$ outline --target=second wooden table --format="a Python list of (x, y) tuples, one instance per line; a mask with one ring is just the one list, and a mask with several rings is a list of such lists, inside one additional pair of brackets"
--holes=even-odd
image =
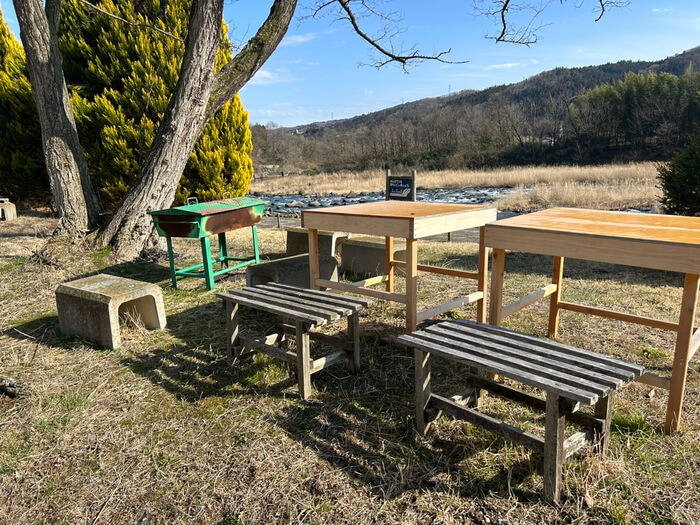
[[(312, 288), (326, 287), (380, 298), (406, 304), (406, 332), (410, 333), (416, 330), (418, 322), (466, 304), (477, 302), (477, 320), (484, 322), (486, 312), (485, 291), (486, 286), (487, 264), (486, 250), (483, 243), (483, 230), (480, 236), (478, 270), (474, 272), (418, 264), (417, 249), (417, 239), (482, 226), (496, 219), (497, 211), (495, 206), (399, 201), (382, 201), (377, 202), (302, 211), (302, 226), (309, 231), (310, 281)], [(385, 237), (386, 249), (386, 274), (350, 284), (319, 279), (318, 250), (318, 230), (340, 231)], [(419, 313), (417, 309), (417, 293), (418, 271), (422, 271), (477, 280), (477, 291), (469, 295)], [(394, 268), (406, 268), (406, 295), (394, 293)], [(406, 239), (406, 262), (393, 260), (395, 237)], [(367, 287), (385, 282), (385, 291)]]

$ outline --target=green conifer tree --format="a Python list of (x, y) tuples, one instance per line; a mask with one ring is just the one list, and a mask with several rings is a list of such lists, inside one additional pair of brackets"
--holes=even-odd
[(29, 82), (24, 54), (21, 45), (9, 29), (0, 10), (0, 194), (15, 199), (49, 197), (49, 183), (43, 159), (40, 126)]
[[(110, 207), (118, 203), (137, 174), (140, 166), (148, 152), (177, 80), (184, 49), (182, 41), (144, 26), (152, 26), (181, 39), (185, 39), (191, 0), (101, 0), (96, 6), (125, 20), (129, 23), (98, 13), (73, 0), (63, 2), (59, 42), (63, 55), (66, 80), (69, 86), (79, 132), (94, 182), (104, 206)], [(253, 171), (250, 155), (252, 143), (247, 114), (237, 96), (221, 109), (204, 130), (189, 160), (178, 189), (177, 198), (181, 203), (186, 197), (195, 196), (201, 201), (218, 198), (226, 191), (237, 197), (247, 191)], [(229, 41), (225, 37), (216, 66), (222, 68), (232, 57)], [(222, 30), (226, 35), (226, 27), (223, 23)]]

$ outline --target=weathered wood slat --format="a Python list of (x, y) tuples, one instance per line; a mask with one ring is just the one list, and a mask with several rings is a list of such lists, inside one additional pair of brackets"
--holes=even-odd
[(302, 321), (314, 326), (326, 324), (325, 318), (308, 314), (277, 305), (270, 305), (263, 301), (246, 297), (232, 293), (217, 293), (217, 297), (226, 301), (232, 301), (236, 303), (278, 315), (282, 315), (291, 319)]
[[(321, 343), (348, 351), (353, 350), (353, 342), (334, 336), (317, 332), (310, 332), (310, 338), (312, 341)], [(281, 324), (286, 334), (294, 335), (296, 331), (296, 327), (288, 324)]]
[(493, 352), (507, 360), (509, 356), (515, 358), (524, 360), (531, 363), (533, 367), (541, 368), (547, 371), (557, 371), (561, 373), (559, 377), (562, 381), (580, 384), (582, 379), (607, 388), (616, 388), (622, 385), (623, 380), (603, 371), (599, 372), (595, 366), (586, 367), (587, 363), (583, 363), (580, 359), (575, 360), (563, 359), (561, 355), (551, 356), (543, 356), (538, 352), (530, 351), (520, 344), (509, 341), (505, 338), (491, 337), (482, 334), (475, 336), (470, 333), (450, 329), (454, 326), (442, 324), (426, 329), (428, 333), (437, 333), (449, 338), (453, 338), (459, 346), (483, 352)]
[(347, 360), (347, 353), (343, 351), (338, 351), (314, 360), (311, 367), (310, 374), (312, 374), (334, 365), (339, 362)]
[(581, 431), (571, 436), (564, 441), (564, 457), (568, 458), (585, 446), (593, 441), (594, 437), (594, 432), (588, 429), (587, 430)]
[(260, 292), (263, 297), (272, 296), (286, 299), (295, 303), (303, 305), (312, 308), (317, 308), (324, 311), (330, 311), (334, 312), (339, 316), (351, 315), (355, 310), (339, 302), (335, 304), (328, 301), (320, 301), (315, 298), (306, 297), (298, 293), (292, 291), (282, 290), (264, 285), (255, 286), (256, 291)]
[[(511, 378), (530, 385), (534, 381), (549, 381), (556, 385), (561, 396), (580, 401), (573, 392), (585, 393), (587, 399), (596, 399), (607, 394), (611, 387), (582, 378), (572, 376), (558, 370), (552, 370), (528, 360), (526, 356), (519, 358), (514, 355), (505, 355), (501, 352), (482, 349), (474, 346), (467, 348), (461, 343), (450, 338), (433, 333), (419, 332), (415, 336), (454, 351), (461, 352), (467, 360), (479, 360), (487, 365), (494, 374), (499, 367), (505, 366), (517, 370), (518, 376)], [(573, 395), (566, 395), (570, 390)], [(546, 390), (552, 390), (551, 386)]]
[(655, 387), (664, 389), (669, 390), (670, 388), (671, 379), (668, 377), (661, 376), (657, 374), (647, 372), (636, 377), (636, 381), (645, 384)]
[(479, 291), (470, 294), (426, 310), (422, 311), (417, 314), (417, 322), (419, 323), (427, 319), (429, 319), (435, 316), (462, 306), (470, 304), (484, 298), (483, 297), (483, 292)]
[(292, 364), (296, 364), (297, 360), (297, 354), (294, 352), (263, 343), (254, 338), (248, 338), (244, 336), (240, 336), (240, 340), (243, 344), (243, 348), (253, 349), (257, 351), (262, 352)]
[(551, 295), (556, 292), (558, 288), (556, 284), (550, 284), (536, 291), (508, 306), (503, 308), (501, 314), (503, 319), (518, 312), (519, 311), (536, 302)]
[(479, 426), (485, 429), (528, 448), (536, 453), (542, 454), (544, 449), (544, 443), (543, 439), (539, 437), (487, 415), (470, 408), (462, 406), (447, 398), (432, 393), (428, 405), (460, 419)]
[[(417, 264), (417, 270), (422, 272), (431, 273), (477, 280), (480, 275), (476, 272), (472, 272), (464, 270), (452, 268), (429, 265), (421, 264)], [(399, 268), (406, 269), (406, 261), (397, 261), (395, 260), (391, 262), (393, 266)]]
[(378, 298), (389, 301), (402, 303), (405, 304), (407, 300), (405, 295), (387, 292), (380, 290), (355, 286), (351, 284), (321, 279), (317, 279), (315, 284), (318, 286), (341, 290), (346, 292), (360, 294)]
[(560, 301), (558, 307), (565, 310), (612, 319), (635, 324), (671, 331), (678, 332), (678, 323), (670, 322), (647, 317), (630, 314), (616, 311), (608, 310), (580, 304)]
[(454, 324), (468, 326), (478, 332), (483, 332), (495, 334), (501, 334), (513, 340), (525, 343), (533, 344), (535, 348), (540, 348), (539, 352), (559, 352), (566, 351), (567, 355), (580, 357), (592, 363), (597, 363), (603, 365), (608, 365), (616, 369), (625, 370), (635, 375), (643, 373), (644, 367), (609, 356), (590, 351), (554, 341), (518, 332), (504, 328), (483, 324), (476, 323), (468, 320), (455, 320)]
[(371, 304), (372, 300), (361, 298), (341, 295), (335, 292), (330, 292), (301, 288), (289, 285), (285, 285), (278, 283), (269, 283), (256, 286), (256, 288), (268, 289), (288, 294), (297, 297), (302, 298), (322, 304), (328, 304), (345, 308), (354, 311), (358, 311)]
[(353, 282), (352, 285), (360, 287), (367, 287), (386, 282), (390, 279), (388, 275), (380, 275)]
[(499, 363), (495, 363), (489, 359), (469, 355), (462, 351), (444, 347), (439, 343), (418, 338), (415, 333), (410, 335), (402, 335), (396, 340), (400, 343), (448, 358), (481, 368), (488, 372), (503, 376), (544, 390), (553, 391), (570, 398), (590, 405), (597, 401), (598, 396), (591, 392), (573, 387), (545, 377), (539, 377), (524, 373), (517, 368)]
[(246, 289), (235, 291), (235, 295), (266, 302), (274, 306), (279, 306), (320, 317), (324, 318), (327, 322), (339, 319), (343, 311), (339, 313), (330, 308), (321, 307), (315, 304), (310, 304), (296, 298), (283, 294), (257, 289)]

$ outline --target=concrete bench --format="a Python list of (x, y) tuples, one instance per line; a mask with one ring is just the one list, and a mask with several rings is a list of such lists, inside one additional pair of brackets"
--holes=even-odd
[[(333, 257), (339, 254), (341, 243), (352, 236), (352, 233), (318, 230), (319, 254)], [(308, 243), (308, 230), (304, 228), (289, 228), (286, 233), (286, 252), (287, 256), (306, 254), (309, 252)]]
[[(246, 270), (246, 286), (252, 286), (274, 282), (307, 288), (310, 287), (310, 278), (309, 257), (308, 253), (294, 256), (262, 262), (256, 265), (248, 266)], [(338, 281), (338, 263), (334, 257), (326, 256), (319, 256), (320, 278), (334, 281)]]
[[(359, 323), (359, 311), (370, 304), (370, 300), (275, 283), (216, 294), (226, 305), (228, 355), (231, 362), (244, 353), (259, 351), (295, 365), (300, 397), (307, 400), (311, 393), (310, 376), (339, 362), (346, 361), (349, 371), (358, 371), (360, 366)], [(277, 333), (255, 338), (245, 337), (239, 333), (239, 305), (267, 312), (279, 316), (282, 320)], [(347, 337), (332, 336), (311, 331), (317, 328), (347, 317)], [(317, 341), (322, 344), (337, 347), (338, 351), (314, 359), (311, 355), (310, 341)], [(288, 350), (289, 336), (294, 336), (296, 351)]]
[[(366, 236), (350, 238), (341, 244), (341, 262), (340, 267), (342, 271), (359, 276), (366, 277), (381, 275), (385, 274), (386, 256), (386, 248), (384, 238)], [(406, 261), (405, 241), (395, 239), (393, 260)]]
[(0, 220), (8, 221), (15, 220), (17, 217), (16, 208), (15, 204), (11, 203), (8, 198), (0, 198)]
[[(401, 343), (414, 348), (416, 383), (416, 414), (418, 431), (424, 435), (432, 421), (444, 412), (482, 427), (505, 438), (527, 447), (543, 458), (544, 497), (554, 502), (559, 500), (562, 481), (562, 467), (565, 460), (589, 442), (594, 442), (598, 453), (605, 454), (608, 446), (614, 390), (644, 373), (643, 367), (625, 361), (502, 328), (462, 320), (443, 322), (398, 338)], [(543, 439), (478, 411), (480, 388), (545, 412), (545, 430)], [(470, 407), (458, 402), (458, 397), (447, 397), (431, 393), (431, 361), (435, 356), (462, 363), (471, 368), (472, 373), (464, 371), (475, 390), (465, 398)], [(546, 400), (488, 378), (485, 373), (499, 375), (546, 392)], [(584, 430), (565, 439), (565, 421), (579, 425)], [(581, 412), (581, 408), (594, 406), (593, 414)]]
[(166, 325), (166, 320), (162, 292), (157, 285), (106, 274), (99, 274), (61, 284), (56, 291), (56, 299), (60, 331), (67, 335), (78, 336), (107, 348), (114, 349), (120, 346), (120, 319), (128, 315), (142, 320), (145, 327), (151, 329), (163, 329)]

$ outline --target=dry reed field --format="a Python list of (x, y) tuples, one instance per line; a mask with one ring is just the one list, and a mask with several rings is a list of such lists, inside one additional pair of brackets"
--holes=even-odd
[[(107, 250), (89, 252), (85, 246), (58, 241), (44, 247), (53, 219), (21, 213), (17, 220), (0, 225), (0, 377), (14, 377), (23, 389), (18, 398), (0, 397), (0, 523), (23, 524), (45, 523), (382, 524), (693, 524), (700, 515), (700, 376), (697, 358), (690, 366), (681, 434), (663, 435), (667, 392), (634, 382), (616, 395), (610, 451), (604, 459), (589, 453), (566, 463), (562, 504), (550, 505), (541, 500), (542, 480), (527, 450), (468, 424), (443, 416), (424, 439), (413, 431), (413, 354), (404, 347), (387, 342), (385, 336), (403, 333), (402, 305), (376, 301), (361, 317), (362, 370), (350, 375), (341, 365), (311, 376), (315, 393), (310, 401), (299, 400), (293, 375), (286, 365), (260, 354), (243, 357), (231, 368), (226, 360), (224, 311), (214, 292), (205, 290), (200, 279), (182, 279), (179, 290), (172, 289), (167, 259), (162, 254), (129, 263), (116, 262)], [(104, 272), (159, 284), (164, 294), (168, 326), (166, 331), (147, 331), (136, 319), (122, 327), (123, 347), (110, 352), (59, 332), (54, 293), (60, 283), (96, 272)], [(567, 263), (563, 299), (676, 321), (682, 275), (572, 261)], [(641, 363), (652, 372), (668, 375), (672, 362), (672, 336), (667, 332), (568, 312), (562, 314), (560, 341)], [(504, 301), (508, 303), (548, 283), (552, 258), (514, 253), (508, 259)], [(472, 243), (424, 242), (418, 254), (422, 262), (475, 270), (478, 247)], [(426, 273), (420, 279), (420, 309), (472, 292), (474, 282)], [(489, 397), (484, 408), (489, 413), (539, 435), (544, 415)], [(506, 327), (545, 336), (548, 310), (540, 303), (507, 319)], [(434, 391), (456, 392), (465, 384), (459, 368), (435, 364)], [(284, 256), (284, 231), (262, 227), (259, 235), (263, 260)], [(198, 262), (199, 242), (175, 238), (178, 266)], [(244, 308), (241, 323), (246, 333), (269, 329), (274, 320)], [(231, 234), (232, 254), (249, 254), (249, 230)], [(217, 282), (216, 292), (244, 286), (243, 272)], [(466, 307), (449, 315), (474, 319), (474, 310)], [(402, 292), (403, 280), (397, 277), (397, 291)]]
[[(660, 197), (655, 163), (646, 162), (619, 165), (554, 167), (521, 167), (502, 169), (471, 171), (449, 170), (417, 173), (417, 185), (419, 189), (453, 188), (516, 187), (516, 194), (505, 197), (497, 203), (500, 210), (527, 211), (553, 206), (584, 207), (601, 209), (656, 208)], [(385, 190), (385, 172), (381, 170), (269, 178), (252, 183), (251, 190), (271, 194), (284, 194), (309, 193), (320, 194), (358, 192), (380, 192)]]

